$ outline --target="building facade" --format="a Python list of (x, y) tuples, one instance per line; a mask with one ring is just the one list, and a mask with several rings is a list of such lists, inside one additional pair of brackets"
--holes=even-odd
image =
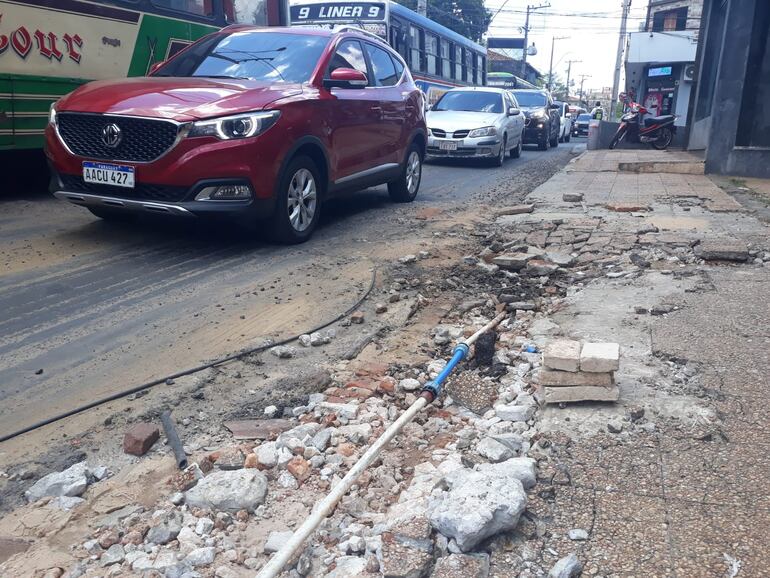
[(705, 0), (700, 30), (701, 40), (698, 51), (697, 81), (692, 97), (688, 146), (692, 150), (705, 150), (706, 171), (714, 173), (770, 178), (770, 2), (766, 0)]
[(679, 127), (675, 143), (684, 146), (686, 139), (685, 129), (687, 122), (691, 92), (694, 82), (699, 30), (704, 0), (649, 0), (646, 21), (639, 32), (630, 32), (627, 46), (625, 64), (626, 82), (625, 91), (630, 99), (640, 103), (654, 115), (676, 114), (675, 125)]

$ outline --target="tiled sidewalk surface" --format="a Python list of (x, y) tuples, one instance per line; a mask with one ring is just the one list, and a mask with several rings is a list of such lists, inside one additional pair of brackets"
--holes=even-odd
[[(624, 324), (645, 324), (644, 354), (696, 364), (702, 377), (701, 391), (693, 392), (695, 402), (712, 413), (714, 419), (700, 424), (696, 414), (678, 419), (648, 411), (647, 417), (656, 424), (655, 431), (622, 437), (601, 433), (575, 440), (574, 431), (553, 445), (565, 473), (553, 486), (554, 495), (539, 494), (529, 508), (545, 528), (539, 544), (542, 557), (553, 560), (574, 550), (585, 565), (584, 576), (693, 577), (762, 577), (770, 575), (770, 421), (766, 406), (770, 393), (770, 267), (749, 263), (689, 265), (679, 278), (699, 283), (700, 290), (681, 290), (676, 296), (679, 308), (665, 316), (640, 318), (613, 297), (613, 282), (627, 292), (636, 290), (640, 303), (651, 288), (645, 281), (655, 268), (633, 280), (605, 280), (605, 308), (617, 324), (606, 328), (606, 340), (614, 341)], [(535, 213), (499, 219), (525, 231), (526, 243), (536, 242), (581, 254), (578, 262), (602, 261), (602, 247), (629, 249), (657, 243), (675, 247), (713, 239), (737, 241), (770, 251), (769, 229), (703, 175), (654, 174), (627, 174), (610, 171), (619, 161), (656, 159), (665, 153), (638, 151), (597, 151), (584, 154), (577, 162), (534, 191), (527, 200), (536, 204)], [(626, 202), (649, 206), (649, 211), (618, 213), (604, 208), (611, 202)], [(588, 542), (571, 542), (565, 534), (574, 527), (589, 530)], [(562, 193), (579, 190), (585, 193), (584, 204), (562, 202)], [(666, 403), (672, 398), (652, 390), (650, 403)], [(609, 417), (623, 414), (624, 408), (607, 409)], [(605, 408), (591, 406), (584, 415), (601, 413)], [(630, 400), (621, 386), (621, 406)], [(650, 225), (656, 225), (658, 232), (642, 232)]]

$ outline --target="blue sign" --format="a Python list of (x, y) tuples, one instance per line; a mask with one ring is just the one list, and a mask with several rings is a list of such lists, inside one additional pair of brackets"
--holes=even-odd
[(672, 73), (672, 66), (667, 66), (663, 67), (651, 68), (648, 71), (648, 77), (666, 76), (670, 76)]

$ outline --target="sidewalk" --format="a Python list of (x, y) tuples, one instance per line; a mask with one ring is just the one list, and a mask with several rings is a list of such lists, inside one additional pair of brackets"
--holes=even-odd
[[(576, 548), (587, 576), (757, 577), (767, 575), (770, 560), (765, 529), (770, 525), (770, 420), (764, 407), (770, 388), (770, 238), (768, 228), (704, 175), (693, 174), (620, 172), (621, 163), (679, 163), (689, 160), (682, 154), (649, 151), (589, 151), (528, 196), (536, 210), (530, 214), (501, 217), (497, 222), (514, 230), (534, 227), (545, 231), (538, 244), (548, 252), (577, 255), (569, 304), (551, 319), (559, 324), (563, 335), (621, 343), (620, 401), (616, 406), (578, 405), (562, 408), (549, 406), (542, 412), (540, 428), (547, 440), (539, 457), (539, 484), (552, 483), (529, 504), (541, 557), (545, 563)], [(517, 565), (493, 555), (492, 574), (531, 576), (525, 558)], [(586, 542), (571, 542), (566, 535), (573, 528), (585, 528), (590, 536)], [(583, 203), (563, 202), (563, 192), (584, 192)], [(607, 433), (610, 422), (624, 429), (620, 434)], [(745, 259), (741, 262), (710, 260), (715, 256)], [(625, 417), (642, 407), (644, 418)], [(596, 278), (583, 286), (581, 279)]]

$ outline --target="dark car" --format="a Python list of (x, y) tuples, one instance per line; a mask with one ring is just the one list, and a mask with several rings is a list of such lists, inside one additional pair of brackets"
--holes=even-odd
[(119, 218), (134, 212), (148, 212), (187, 217), (228, 217), (253, 225), (265, 221), (276, 240), (293, 244), (308, 239), (318, 223), (323, 200), (341, 191), (387, 183), (392, 200), (410, 203), (418, 193), (427, 141), (423, 98), (401, 57), (377, 37), (358, 31), (305, 30), (233, 26), (204, 37), (153, 70), (149, 77), (87, 83), (53, 105), (46, 133), (46, 153), (53, 170), (52, 186), (56, 197), (85, 207), (102, 219)]
[(591, 113), (583, 113), (578, 116), (574, 124), (572, 132), (573, 136), (580, 136), (587, 135), (589, 130), (589, 122), (591, 119)]
[(546, 150), (550, 147), (558, 147), (560, 132), (560, 119), (558, 108), (548, 91), (538, 90), (517, 89), (512, 91), (526, 117), (524, 140), (524, 144), (537, 144), (540, 150)]

